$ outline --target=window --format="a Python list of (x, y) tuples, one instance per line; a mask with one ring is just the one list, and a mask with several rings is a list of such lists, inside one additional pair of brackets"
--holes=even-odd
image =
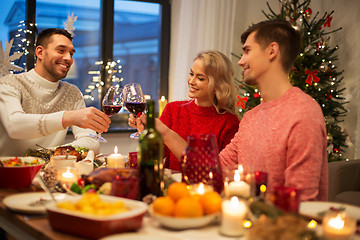
[[(64, 25), (76, 17), (74, 24), (74, 39), (73, 43), (76, 49), (74, 56), (74, 62), (65, 80), (76, 85), (82, 91), (87, 106), (94, 106), (100, 109), (100, 101), (107, 89), (112, 83), (111, 75), (106, 71), (104, 66), (109, 62), (115, 62), (117, 72), (114, 77), (123, 85), (132, 82), (137, 82), (141, 84), (145, 94), (150, 95), (153, 99), (157, 99), (168, 94), (168, 71), (170, 24), (170, 11), (169, 0), (149, 0), (139, 1), (117, 0), (112, 1), (102, 0), (29, 0), (18, 0), (14, 1), (6, 1), (5, 27), (0, 30), (3, 43), (8, 39), (15, 37), (20, 27), (26, 31), (26, 22), (32, 22), (24, 17), (35, 16), (36, 29), (39, 32), (47, 28), (65, 28)], [(15, 63), (29, 69), (33, 67), (31, 60), (35, 57), (30, 47), (30, 52)], [(20, 40), (28, 40), (30, 37), (24, 35)], [(35, 40), (35, 32), (31, 35)], [(112, 118), (116, 121), (119, 118)], [(15, 52), (15, 47), (11, 50)]]

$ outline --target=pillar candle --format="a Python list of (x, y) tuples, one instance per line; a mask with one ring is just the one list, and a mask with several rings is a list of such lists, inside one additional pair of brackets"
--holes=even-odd
[(108, 169), (109, 168), (124, 168), (125, 166), (125, 156), (121, 155), (123, 154), (118, 153), (118, 148), (119, 147), (115, 146), (114, 151), (114, 153), (106, 157), (106, 161)]
[(220, 233), (227, 236), (239, 236), (243, 235), (245, 230), (243, 226), (243, 222), (246, 216), (248, 209), (246, 204), (245, 201), (241, 200), (240, 201), (237, 197), (233, 197), (229, 200), (224, 200), (222, 204), (222, 218), (221, 222)]

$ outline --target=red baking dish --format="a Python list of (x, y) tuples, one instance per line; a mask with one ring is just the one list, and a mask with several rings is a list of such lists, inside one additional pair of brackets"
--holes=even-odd
[[(103, 216), (90, 215), (85, 213), (59, 208), (55, 203), (51, 203), (46, 206), (48, 219), (52, 228), (57, 231), (63, 232), (87, 238), (88, 239), (97, 239), (112, 234), (138, 230), (142, 225), (142, 221), (147, 209), (147, 204), (136, 200), (134, 200), (105, 195), (100, 195), (101, 200), (112, 202), (121, 200), (129, 209), (129, 211), (113, 215)], [(66, 201), (70, 200), (76, 202), (82, 197), (80, 196), (70, 196), (60, 201)]]

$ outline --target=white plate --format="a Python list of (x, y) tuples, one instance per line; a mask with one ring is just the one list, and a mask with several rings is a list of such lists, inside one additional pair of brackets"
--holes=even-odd
[(299, 213), (305, 215), (312, 217), (315, 219), (322, 219), (321, 214), (323, 212), (330, 209), (331, 207), (336, 208), (345, 208), (345, 212), (350, 216), (358, 220), (360, 220), (360, 207), (358, 207), (351, 205), (341, 203), (333, 202), (310, 201), (309, 201), (305, 201), (307, 202), (301, 202), (300, 206)]
[(164, 216), (158, 214), (154, 214), (152, 205), (150, 205), (148, 209), (149, 212), (151, 216), (158, 220), (161, 225), (167, 228), (179, 230), (187, 229), (198, 228), (206, 226), (215, 221), (215, 220), (219, 215), (219, 213), (217, 213), (206, 215), (202, 217), (190, 218), (180, 218)]
[(145, 240), (143, 239), (150, 240), (180, 240), (180, 238), (171, 237), (163, 236), (159, 236), (159, 234), (143, 233), (133, 232), (135, 233), (124, 233), (113, 235), (107, 236), (103, 238), (100, 239), (103, 240)]
[[(45, 204), (32, 206), (31, 204), (35, 203), (41, 199), (48, 201), (46, 202), (50, 202), (52, 201), (51, 197), (48, 193), (44, 192), (31, 192), (29, 193), (23, 193), (11, 195), (4, 198), (3, 201), (4, 205), (13, 211), (30, 214), (44, 214), (46, 213), (46, 209)], [(59, 200), (65, 198), (67, 194), (56, 193), (54, 194), (55, 198), (55, 199)]]

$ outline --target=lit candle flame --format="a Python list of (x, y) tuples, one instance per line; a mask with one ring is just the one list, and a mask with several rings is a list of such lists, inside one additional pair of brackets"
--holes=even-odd
[(334, 218), (332, 218), (328, 221), (328, 225), (333, 228), (336, 229), (343, 229), (344, 225), (344, 220), (342, 218), (340, 213)]
[(165, 100), (165, 96), (162, 96), (161, 99), (162, 102), (166, 101)]
[(243, 171), (243, 165), (241, 163), (238, 167), (238, 171), (241, 173), (243, 173), (244, 169)]
[(239, 200), (236, 196), (232, 196), (234, 197), (231, 197), (230, 202), (231, 206), (234, 207), (238, 207), (240, 204)]
[(197, 191), (200, 195), (204, 194), (205, 190), (204, 185), (203, 183), (200, 183), (198, 189), (197, 187)]
[(67, 169), (65, 173), (64, 171), (62, 174), (62, 177), (66, 178), (70, 178), (69, 179), (74, 177), (74, 174), (69, 170), (71, 169)]
[(118, 152), (118, 147), (116, 145), (114, 148), (114, 153), (117, 154)]

